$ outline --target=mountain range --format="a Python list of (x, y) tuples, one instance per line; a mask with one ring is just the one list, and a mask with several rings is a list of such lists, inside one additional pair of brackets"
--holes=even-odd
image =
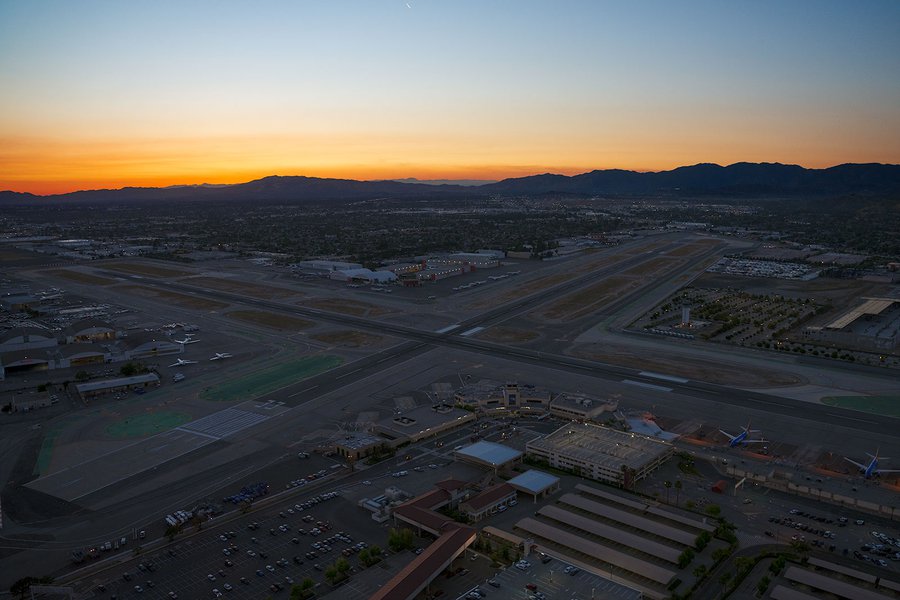
[(775, 163), (737, 163), (727, 166), (706, 163), (657, 172), (640, 172), (624, 170), (597, 170), (573, 176), (545, 174), (509, 179), (475, 186), (433, 182), (393, 181), (365, 181), (294, 176), (271, 176), (248, 182), (230, 185), (208, 185), (90, 190), (45, 196), (7, 191), (0, 193), (0, 202), (5, 204), (55, 201), (78, 202), (180, 200), (260, 200), (283, 201), (326, 200), (369, 200), (381, 198), (440, 198), (491, 196), (546, 196), (550, 195), (593, 196), (681, 196), (704, 195), (740, 196), (837, 196), (851, 194), (867, 195), (900, 193), (900, 165), (871, 163), (867, 164), (845, 164), (823, 169), (807, 169), (800, 166)]

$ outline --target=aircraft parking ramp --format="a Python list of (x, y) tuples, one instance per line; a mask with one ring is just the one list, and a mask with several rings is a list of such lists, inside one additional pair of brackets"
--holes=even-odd
[(31, 488), (70, 501), (76, 501), (80, 498), (186, 454), (213, 442), (218, 438), (175, 429), (171, 431), (156, 435), (49, 475), (36, 479), (26, 485)]

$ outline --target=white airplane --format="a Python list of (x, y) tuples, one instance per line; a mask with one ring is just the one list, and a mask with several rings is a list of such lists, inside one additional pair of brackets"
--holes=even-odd
[(748, 421), (748, 425), (738, 434), (734, 436), (722, 430), (718, 430), (729, 438), (729, 447), (736, 447), (742, 444), (751, 443), (764, 443), (768, 441), (764, 439), (747, 439), (751, 433), (760, 433), (760, 430), (754, 430), (750, 429), (750, 424)]
[(198, 362), (191, 360), (179, 359), (174, 363), (168, 366), (170, 367), (174, 367), (187, 365), (191, 364), (195, 364)]
[(214, 357), (208, 359), (212, 361), (219, 360), (233, 357), (230, 353), (216, 353)]
[(189, 344), (196, 343), (200, 341), (199, 339), (192, 339), (190, 335), (186, 336), (184, 340), (174, 340), (175, 343), (183, 345)]
[[(874, 475), (877, 476), (884, 473), (895, 473), (900, 472), (900, 470), (895, 470), (879, 469), (878, 464), (879, 458), (877, 449), (875, 455), (867, 454), (870, 458), (870, 462), (867, 464), (863, 464), (846, 457), (845, 460), (857, 466), (863, 474), (865, 478), (869, 478)], [(881, 460), (890, 460), (888, 457), (880, 457)]]

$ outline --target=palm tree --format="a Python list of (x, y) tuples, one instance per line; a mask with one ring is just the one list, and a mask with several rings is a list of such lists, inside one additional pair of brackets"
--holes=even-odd
[(664, 486), (666, 490), (666, 502), (668, 505), (669, 501), (669, 491), (672, 486), (672, 482), (668, 480), (667, 480), (665, 481), (664, 482)]
[(676, 490), (676, 506), (680, 505), (679, 504), (680, 492), (683, 487), (683, 482), (679, 479), (674, 482), (674, 486)]

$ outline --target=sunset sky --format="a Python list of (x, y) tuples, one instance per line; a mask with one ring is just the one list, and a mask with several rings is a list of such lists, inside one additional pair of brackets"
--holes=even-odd
[(664, 1), (318, 0), (190, 1), (87, 0), (0, 0), (0, 189), (44, 193), (138, 185), (239, 182), (273, 174), (375, 179), (408, 177), (496, 179), (550, 171), (571, 174), (602, 168), (657, 170), (701, 162), (773, 161), (823, 168), (846, 162), (900, 162), (900, 1)]

